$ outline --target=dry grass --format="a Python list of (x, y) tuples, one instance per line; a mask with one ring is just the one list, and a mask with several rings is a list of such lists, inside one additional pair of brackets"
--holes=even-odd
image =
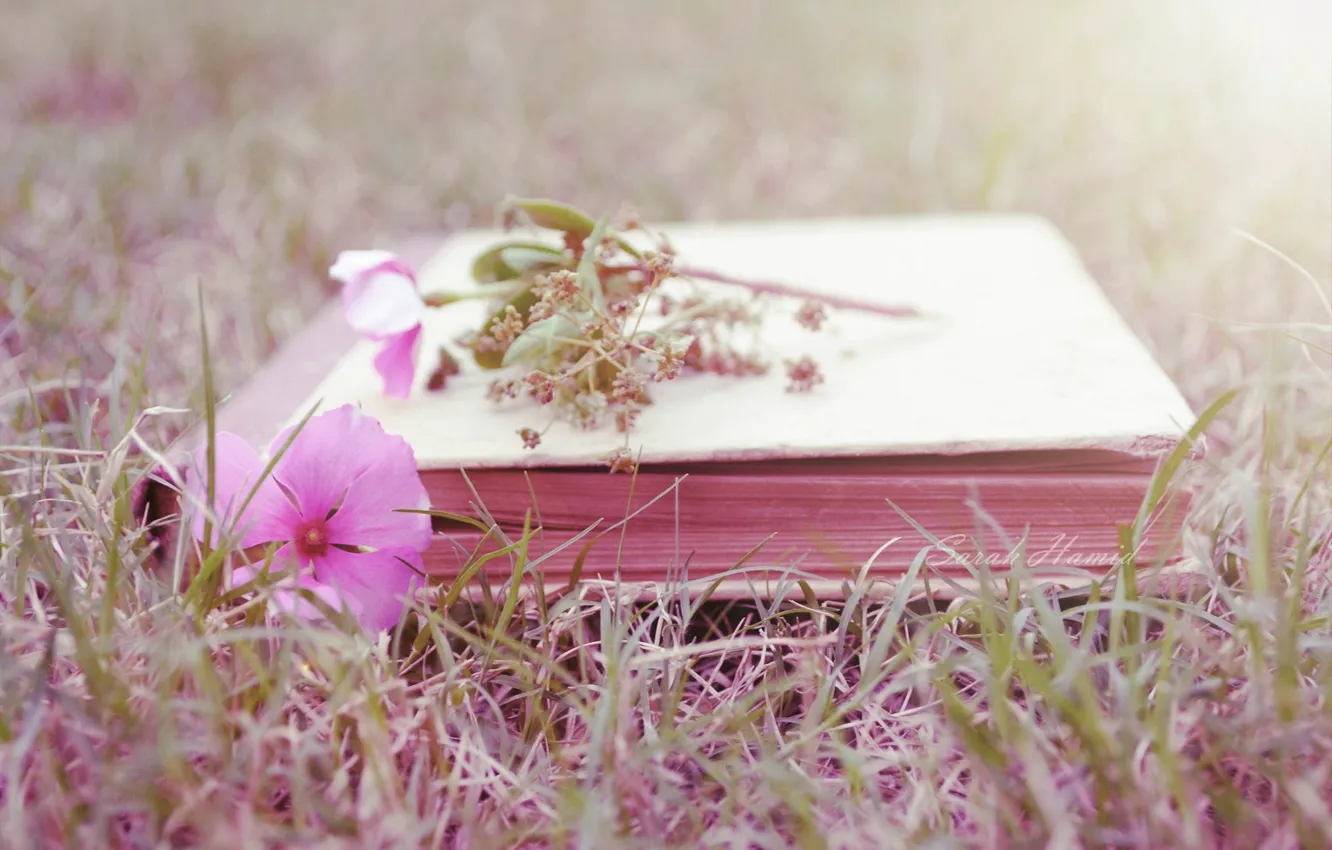
[[(10, 3), (0, 37), (7, 147), (0, 161), (0, 700), (0, 842), (5, 846), (806, 846), (1328, 846), (1332, 835), (1332, 629), (1329, 625), (1332, 402), (1328, 288), (1332, 257), (1332, 114), (1322, 8), (1303, 2), (896, 3), (449, 3), (69, 3)], [(674, 598), (639, 607), (573, 599), (526, 617), (493, 608), (450, 618), (426, 612), (416, 646), (375, 645), (333, 630), (265, 629), (252, 606), (205, 612), (185, 607), (145, 565), (143, 535), (128, 524), (130, 487), (146, 470), (135, 437), (158, 447), (187, 417), (148, 407), (204, 408), (196, 291), (203, 289), (219, 387), (234, 388), (328, 293), (322, 276), (333, 251), (405, 231), (485, 222), (504, 193), (551, 196), (609, 211), (628, 199), (651, 219), (1013, 209), (1047, 214), (1073, 238), (1115, 301), (1199, 408), (1232, 388), (1239, 394), (1208, 433), (1216, 451), (1187, 481), (1199, 495), (1189, 547), (1211, 568), (1205, 588), (1182, 602), (1103, 600), (1059, 614), (1032, 598), (987, 597), (947, 614), (859, 602), (695, 611)], [(1282, 250), (1314, 279), (1234, 232), (1237, 227)]]

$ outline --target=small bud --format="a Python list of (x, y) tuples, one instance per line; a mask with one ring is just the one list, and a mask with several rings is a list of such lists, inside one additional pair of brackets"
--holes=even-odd
[(521, 438), (525, 449), (535, 449), (540, 446), (541, 438), (540, 433), (530, 427), (526, 427), (518, 430), (517, 432)]

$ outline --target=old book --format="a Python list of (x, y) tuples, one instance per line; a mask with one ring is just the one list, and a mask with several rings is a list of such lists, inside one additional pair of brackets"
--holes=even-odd
[[(919, 318), (899, 319), (835, 309), (817, 333), (796, 324), (778, 302), (752, 345), (777, 366), (763, 377), (686, 376), (658, 385), (627, 445), (641, 463), (636, 475), (610, 474), (603, 459), (626, 441), (612, 425), (588, 431), (557, 422), (531, 400), (491, 403), (484, 390), (495, 377), (453, 346), (462, 368), (439, 393), (426, 390), (426, 367), (408, 399), (388, 398), (372, 363), (378, 347), (355, 337), (334, 304), (222, 409), (220, 425), (262, 446), (313, 406), (358, 405), (412, 445), (434, 507), (496, 526), (489, 539), (467, 525), (442, 522), (426, 561), (428, 571), (448, 581), (481, 552), (519, 537), (526, 521), (537, 529), (528, 551), (547, 588), (565, 584), (579, 560), (581, 580), (632, 583), (686, 582), (740, 594), (798, 578), (829, 589), (861, 574), (897, 578), (913, 567), (940, 582), (967, 583), (981, 569), (1001, 575), (1020, 557), (1037, 579), (1066, 582), (1104, 575), (1122, 555), (1120, 527), (1138, 520), (1137, 562), (1144, 566), (1175, 563), (1188, 494), (1180, 492), (1140, 517), (1154, 473), (1195, 422), (1191, 408), (1093, 280), (1068, 242), (1044, 219), (1006, 215), (658, 225), (687, 264), (746, 279), (785, 281), (823, 294), (919, 308)], [(503, 234), (491, 229), (406, 241), (396, 249), (416, 268), (422, 291), (468, 291), (472, 259)], [(478, 301), (430, 311), (424, 327), (423, 365), (481, 320), (487, 307)], [(806, 355), (820, 362), (825, 381), (808, 393), (786, 393), (782, 360)], [(545, 431), (539, 448), (526, 450), (516, 432), (525, 426)], [(507, 563), (490, 567), (490, 581), (508, 579)]]

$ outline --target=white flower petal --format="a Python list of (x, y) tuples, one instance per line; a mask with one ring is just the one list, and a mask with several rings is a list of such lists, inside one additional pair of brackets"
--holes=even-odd
[(402, 333), (419, 324), (424, 314), (425, 306), (412, 280), (396, 272), (380, 271), (366, 280), (359, 297), (345, 306), (345, 315), (350, 325), (360, 333), (386, 335)]
[(340, 253), (329, 272), (330, 277), (347, 285), (357, 276), (375, 267), (396, 259), (395, 255), (390, 252), (381, 250), (348, 250)]

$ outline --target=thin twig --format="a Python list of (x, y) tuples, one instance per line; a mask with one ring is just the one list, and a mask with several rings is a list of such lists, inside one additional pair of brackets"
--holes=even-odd
[[(709, 270), (677, 265), (673, 272), (674, 276), (702, 280), (743, 287), (758, 293), (813, 300), (833, 308), (852, 310), (896, 318), (918, 318), (923, 314), (915, 308), (903, 305), (892, 305), (812, 291), (785, 283), (742, 279)], [(645, 263), (632, 266), (616, 268), (615, 271), (636, 270), (649, 274), (651, 270)]]

